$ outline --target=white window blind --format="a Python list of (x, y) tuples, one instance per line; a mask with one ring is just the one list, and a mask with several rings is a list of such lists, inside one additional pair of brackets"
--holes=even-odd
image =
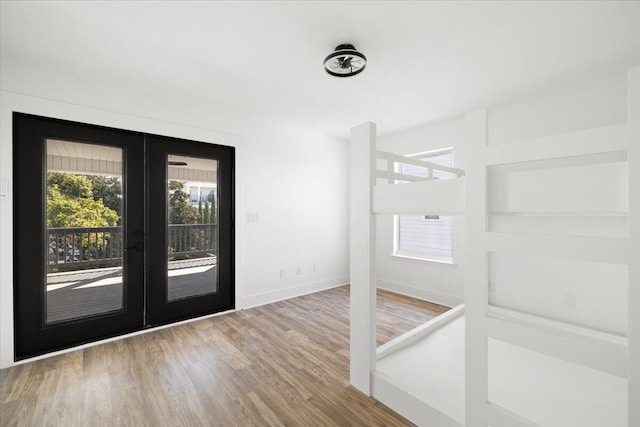
[[(426, 213), (422, 215), (396, 215), (396, 236), (395, 255), (447, 262), (453, 262), (453, 241), (452, 217)], [(414, 156), (416, 158), (446, 166), (453, 167), (453, 149), (446, 149)], [(400, 173), (421, 176), (427, 176), (427, 169), (416, 166), (400, 164), (398, 168)], [(448, 179), (455, 178), (455, 174), (433, 170), (433, 179)]]

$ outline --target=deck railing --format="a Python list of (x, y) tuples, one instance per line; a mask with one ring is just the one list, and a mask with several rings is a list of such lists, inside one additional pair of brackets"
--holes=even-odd
[[(84, 227), (62, 228), (48, 228), (48, 273), (55, 272), (115, 266), (121, 265), (123, 249), (122, 227)], [(169, 260), (175, 260), (204, 257), (217, 254), (217, 224), (173, 224), (168, 226), (168, 250)]]
[(218, 245), (217, 224), (189, 224), (185, 225), (179, 224), (173, 224), (169, 226), (168, 234), (169, 258), (170, 260), (202, 257), (211, 254), (217, 254)]

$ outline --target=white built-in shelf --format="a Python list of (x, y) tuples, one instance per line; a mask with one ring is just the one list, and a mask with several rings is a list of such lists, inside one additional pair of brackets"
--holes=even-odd
[(629, 215), (626, 211), (596, 212), (537, 212), (495, 211), (489, 213), (489, 216), (527, 217), (547, 217), (570, 218), (625, 218)]
[[(622, 124), (557, 135), (510, 144), (486, 147), (485, 152), (486, 166), (492, 166), (557, 159), (571, 157), (591, 156), (610, 155), (607, 153), (615, 153), (614, 158), (624, 155), (625, 159), (627, 154), (620, 154), (626, 151), (626, 136), (627, 128), (626, 124)], [(592, 159), (598, 161), (597, 156)]]
[(629, 240), (625, 238), (576, 236), (541, 234), (508, 233), (498, 232), (484, 232), (485, 248), (487, 252), (508, 253), (518, 255), (550, 257), (616, 264), (627, 264), (629, 260)]

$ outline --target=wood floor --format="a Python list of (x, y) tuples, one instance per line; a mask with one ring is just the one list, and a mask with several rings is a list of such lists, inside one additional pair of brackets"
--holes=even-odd
[[(322, 292), (169, 328), (34, 362), (0, 371), (0, 426), (329, 426), (403, 426), (412, 424), (378, 402), (360, 393), (348, 385), (349, 353), (349, 287), (342, 287)], [(384, 342), (443, 312), (447, 308), (381, 291), (378, 295), (378, 343)]]

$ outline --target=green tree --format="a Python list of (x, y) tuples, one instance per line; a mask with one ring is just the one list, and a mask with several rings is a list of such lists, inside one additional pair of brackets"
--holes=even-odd
[(81, 175), (70, 173), (49, 172), (47, 175), (47, 181), (48, 187), (56, 186), (62, 196), (73, 198), (93, 198), (93, 190), (92, 183), (86, 175)]
[(171, 224), (196, 224), (199, 216), (197, 208), (189, 204), (189, 195), (184, 190), (184, 183), (177, 181), (169, 181), (169, 188), (170, 193), (169, 200), (169, 219)]
[(198, 205), (198, 213), (199, 217), (198, 219), (198, 223), (203, 224), (201, 223), (206, 223), (206, 216), (204, 216), (202, 202), (202, 198), (199, 198)]
[(92, 175), (86, 177), (92, 182), (93, 197), (95, 201), (102, 199), (105, 206), (115, 211), (121, 218), (122, 214), (122, 183), (120, 177), (110, 176), (104, 176)]
[(118, 212), (104, 205), (102, 199), (94, 200), (93, 195), (92, 181), (87, 176), (68, 173), (48, 173), (47, 192), (47, 227), (89, 227), (116, 226), (119, 219)]
[(204, 219), (203, 223), (210, 223), (210, 212), (208, 200), (205, 200), (205, 204), (203, 214), (203, 219)]
[(103, 205), (102, 200), (96, 201), (91, 198), (73, 198), (63, 195), (60, 191), (56, 184), (48, 188), (47, 201), (47, 227), (53, 228), (62, 227), (94, 227), (113, 226), (117, 225), (119, 217), (115, 211)]
[(216, 205), (216, 201), (215, 194), (212, 190), (210, 193), (211, 203), (210, 212), (210, 216), (208, 222), (208, 223), (212, 224), (216, 224), (217, 222)]

